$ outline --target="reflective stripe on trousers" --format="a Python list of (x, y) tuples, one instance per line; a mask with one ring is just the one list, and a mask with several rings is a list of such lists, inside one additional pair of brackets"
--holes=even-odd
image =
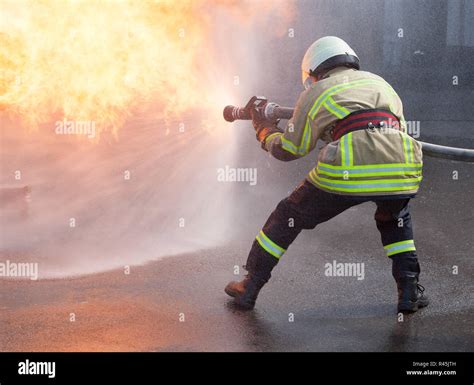
[(283, 254), (284, 254), (286, 250), (279, 246), (267, 237), (263, 231), (262, 229), (257, 236), (256, 239), (257, 241), (263, 249), (273, 256), (278, 259), (280, 259)]
[(415, 244), (414, 246), (414, 242), (411, 238), (411, 240), (407, 240), (393, 243), (384, 246), (384, 248), (388, 257), (398, 254), (410, 251), (416, 251)]

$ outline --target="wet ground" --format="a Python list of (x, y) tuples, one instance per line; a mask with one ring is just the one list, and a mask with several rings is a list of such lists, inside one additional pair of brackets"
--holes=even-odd
[[(234, 268), (243, 264), (255, 230), (251, 225), (242, 240), (223, 247), (171, 257), (142, 266), (132, 266), (129, 274), (120, 270), (68, 279), (29, 281), (2, 281), (0, 288), (0, 351), (283, 351), (471, 351), (474, 345), (473, 258), (472, 232), (473, 220), (473, 198), (468, 192), (472, 182), (472, 165), (430, 159), (426, 163), (424, 188), (412, 205), (416, 243), (422, 268), (421, 280), (431, 299), (430, 307), (400, 319), (396, 312), (396, 287), (391, 275), (390, 262), (384, 255), (373, 219), (374, 205), (366, 204), (354, 208), (313, 231), (303, 233), (284, 256), (269, 284), (262, 290), (256, 309), (251, 312), (241, 312), (235, 308), (223, 290), (228, 281), (235, 278)], [(324, 274), (324, 265), (333, 261), (365, 263), (364, 280), (353, 277), (329, 277)], [(458, 171), (458, 179), (453, 179), (453, 171)]]

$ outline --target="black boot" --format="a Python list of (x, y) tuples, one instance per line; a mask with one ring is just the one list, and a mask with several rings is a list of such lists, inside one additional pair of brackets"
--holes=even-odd
[(255, 240), (250, 251), (245, 268), (248, 272), (247, 276), (240, 282), (232, 281), (226, 286), (225, 291), (228, 295), (234, 298), (234, 302), (240, 307), (246, 310), (250, 310), (254, 308), (257, 297), (262, 287), (267, 283), (271, 276), (271, 272), (278, 262), (278, 259), (269, 254), (261, 248)]
[(254, 278), (249, 274), (240, 282), (233, 281), (228, 284), (225, 288), (225, 292), (230, 296), (234, 298), (234, 302), (243, 309), (247, 310), (251, 310), (254, 308), (257, 297), (261, 289), (265, 283), (264, 281), (259, 281)]
[(429, 302), (428, 298), (424, 295), (424, 287), (418, 284), (419, 275), (421, 270), (415, 251), (410, 252), (402, 253), (392, 257), (392, 274), (397, 284), (398, 292), (398, 312), (416, 312), (419, 308), (427, 306)]
[(397, 280), (398, 294), (398, 312), (416, 312), (420, 308), (427, 306), (430, 303), (426, 295), (424, 295), (424, 287), (418, 283), (418, 279), (415, 277), (404, 277)]

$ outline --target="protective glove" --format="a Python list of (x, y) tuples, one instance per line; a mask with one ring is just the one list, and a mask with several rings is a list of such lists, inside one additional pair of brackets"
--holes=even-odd
[(276, 123), (274, 126), (264, 126), (258, 129), (256, 133), (256, 137), (259, 142), (260, 142), (263, 149), (267, 151), (266, 147), (265, 146), (266, 139), (271, 135), (275, 133), (283, 133), (284, 131), (277, 126), (276, 127)]
[(258, 141), (264, 145), (264, 142), (267, 136), (275, 132), (282, 132), (277, 126), (279, 119), (267, 119), (264, 112), (264, 108), (260, 107), (261, 108), (253, 108), (249, 111), (252, 118), (252, 123), (255, 130), (257, 134), (256, 136)]

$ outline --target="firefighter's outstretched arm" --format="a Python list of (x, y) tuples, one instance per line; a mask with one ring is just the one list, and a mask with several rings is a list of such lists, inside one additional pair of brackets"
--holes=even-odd
[(308, 92), (304, 91), (300, 96), (295, 107), (293, 116), (289, 121), (284, 131), (277, 126), (278, 121), (267, 121), (264, 117), (260, 117), (255, 110), (252, 115), (254, 126), (257, 132), (257, 138), (262, 144), (262, 148), (270, 153), (276, 158), (282, 161), (289, 161), (297, 159), (306, 155), (314, 149), (318, 138), (314, 134), (314, 123), (309, 115), (312, 104), (308, 96)]

